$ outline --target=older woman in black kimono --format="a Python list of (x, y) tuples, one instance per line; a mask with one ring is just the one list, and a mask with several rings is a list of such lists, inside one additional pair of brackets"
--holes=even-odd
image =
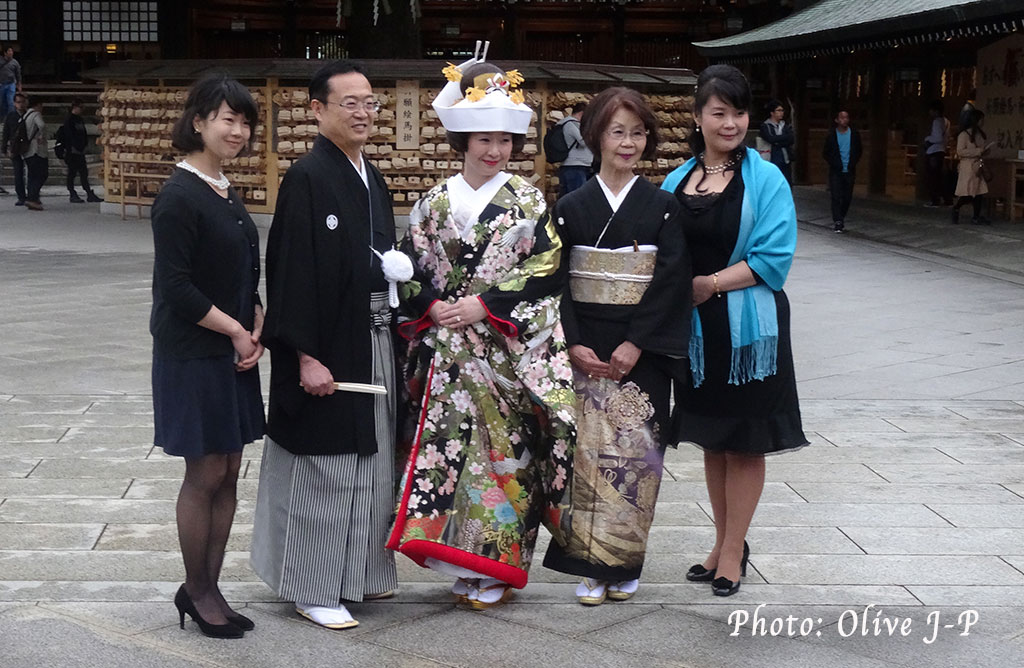
[(558, 201), (555, 214), (564, 246), (563, 262), (569, 266), (570, 286), (562, 301), (562, 323), (573, 364), (577, 401), (578, 439), (574, 453), (570, 507), (554, 534), (543, 565), (555, 570), (584, 576), (576, 592), (580, 603), (597, 606), (607, 598), (626, 600), (637, 591), (661, 476), (672, 378), (684, 376), (689, 337), (690, 268), (676, 200), (633, 172), (639, 159), (652, 159), (657, 145), (656, 118), (641, 95), (629, 88), (606, 89), (589, 104), (581, 122), (586, 145), (599, 148), (599, 173), (582, 187)]

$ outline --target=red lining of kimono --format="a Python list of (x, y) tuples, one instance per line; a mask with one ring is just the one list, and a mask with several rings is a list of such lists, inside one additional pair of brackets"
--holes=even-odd
[(523, 589), (528, 581), (528, 575), (526, 571), (495, 560), (477, 555), (446, 545), (423, 539), (409, 540), (401, 546), (399, 551), (423, 567), (427, 558), (432, 558), (467, 569), (505, 582), (517, 589)]
[(421, 439), (429, 404), (429, 399), (435, 365), (433, 359), (424, 389), (423, 405), (419, 421), (416, 438), (410, 453), (405, 472), (406, 482), (398, 508), (399, 512), (396, 517), (395, 524), (386, 544), (386, 549), (399, 550), (401, 536), (404, 530), (406, 515), (403, 509), (407, 508), (413, 482), (413, 470), (421, 443)]
[(400, 552), (424, 568), (426, 559), (430, 557), (490, 576), (503, 581), (518, 589), (524, 588), (528, 580), (528, 573), (521, 569), (487, 558), (472, 554), (441, 544), (419, 539), (407, 541), (402, 545), (401, 540), (406, 521), (406, 511), (411, 494), (414, 476), (412, 474), (421, 444), (422, 434), (429, 405), (430, 392), (435, 366), (433, 361), (425, 385), (423, 404), (415, 442), (411, 450), (405, 471), (406, 483), (402, 493), (395, 524), (385, 546), (388, 549)]
[(485, 310), (488, 318), (491, 322), (504, 336), (511, 337), (518, 336), (518, 328), (514, 323), (498, 318), (491, 312), (482, 298), (479, 295), (477, 298)]
[(419, 319), (401, 324), (398, 328), (398, 333), (403, 337), (410, 340), (420, 332), (430, 327), (434, 324), (430, 314), (430, 310), (440, 299), (435, 299), (428, 307), (423, 315)]

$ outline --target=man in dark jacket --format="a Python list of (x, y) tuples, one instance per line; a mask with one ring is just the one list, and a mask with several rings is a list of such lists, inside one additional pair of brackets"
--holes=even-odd
[(773, 99), (765, 106), (769, 116), (762, 124), (759, 130), (759, 138), (770, 145), (769, 161), (776, 165), (783, 174), (788, 183), (792, 184), (792, 177), (791, 170), (793, 146), (795, 142), (793, 126), (784, 122), (785, 109), (780, 101)]
[(0, 143), (0, 154), (10, 158), (14, 175), (15, 190), (17, 197), (15, 204), (24, 207), (26, 196), (25, 164), (20, 154), (15, 154), (12, 149), (12, 144), (17, 127), (23, 121), (28, 108), (27, 97), (23, 94), (19, 93), (14, 96), (14, 110), (10, 112), (4, 120), (2, 139)]
[[(272, 357), (268, 420), (254, 523), (251, 560), (255, 572), (281, 597), (295, 602), (297, 613), (332, 630), (358, 624), (341, 602), (388, 597), (398, 585), (394, 556), (384, 548), (393, 511), (394, 433), (397, 388), (387, 282), (378, 256), (396, 243), (391, 196), (380, 172), (361, 154), (379, 107), (369, 82), (358, 65), (341, 60), (324, 64), (310, 82), (310, 105), (318, 121), (319, 133), (310, 152), (289, 168), (281, 185), (266, 248), (267, 311), (262, 338)], [(334, 385), (338, 382), (384, 385), (387, 395), (374, 395)]]
[(835, 119), (836, 128), (826, 136), (823, 151), (823, 157), (829, 167), (828, 181), (831, 198), (831, 207), (834, 224), (833, 230), (837, 233), (845, 232), (845, 220), (852, 198), (856, 166), (862, 154), (862, 146), (859, 132), (850, 126), (849, 112), (841, 109)]
[(85, 152), (88, 137), (84, 121), (81, 115), (81, 103), (77, 100), (73, 100), (71, 106), (70, 113), (62, 127), (62, 140), (65, 152), (63, 157), (67, 167), (67, 178), (66, 182), (70, 197), (70, 203), (82, 203), (87, 200), (80, 199), (73, 185), (77, 175), (86, 194), (88, 202), (103, 202), (92, 190), (88, 182), (88, 169), (86, 161)]

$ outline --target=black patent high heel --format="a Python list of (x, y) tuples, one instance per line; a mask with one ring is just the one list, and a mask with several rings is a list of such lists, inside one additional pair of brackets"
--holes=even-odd
[(196, 623), (203, 634), (209, 637), (218, 638), (241, 638), (245, 635), (243, 629), (233, 623), (221, 624), (217, 625), (208, 623), (200, 616), (183, 584), (176, 593), (174, 603), (179, 613), (179, 627), (184, 630), (184, 623), (185, 615), (188, 614)]
[[(714, 595), (725, 597), (733, 595), (739, 591), (741, 582), (740, 579), (734, 582), (724, 577), (719, 577), (712, 580), (712, 591)], [(741, 568), (741, 578), (746, 576), (746, 569), (750, 552), (748, 544), (744, 540), (744, 548), (740, 566)]]
[(715, 578), (716, 569), (707, 569), (701, 564), (693, 564), (685, 575), (687, 580), (693, 582), (705, 582), (714, 580)]

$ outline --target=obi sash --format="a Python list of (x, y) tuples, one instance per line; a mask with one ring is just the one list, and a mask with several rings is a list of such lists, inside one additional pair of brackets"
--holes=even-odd
[(614, 249), (605, 249), (588, 246), (573, 246), (570, 251), (569, 283), (571, 296), (575, 302), (614, 305), (634, 305), (639, 303), (653, 277), (657, 256), (657, 245), (641, 245), (637, 247), (626, 247)]

